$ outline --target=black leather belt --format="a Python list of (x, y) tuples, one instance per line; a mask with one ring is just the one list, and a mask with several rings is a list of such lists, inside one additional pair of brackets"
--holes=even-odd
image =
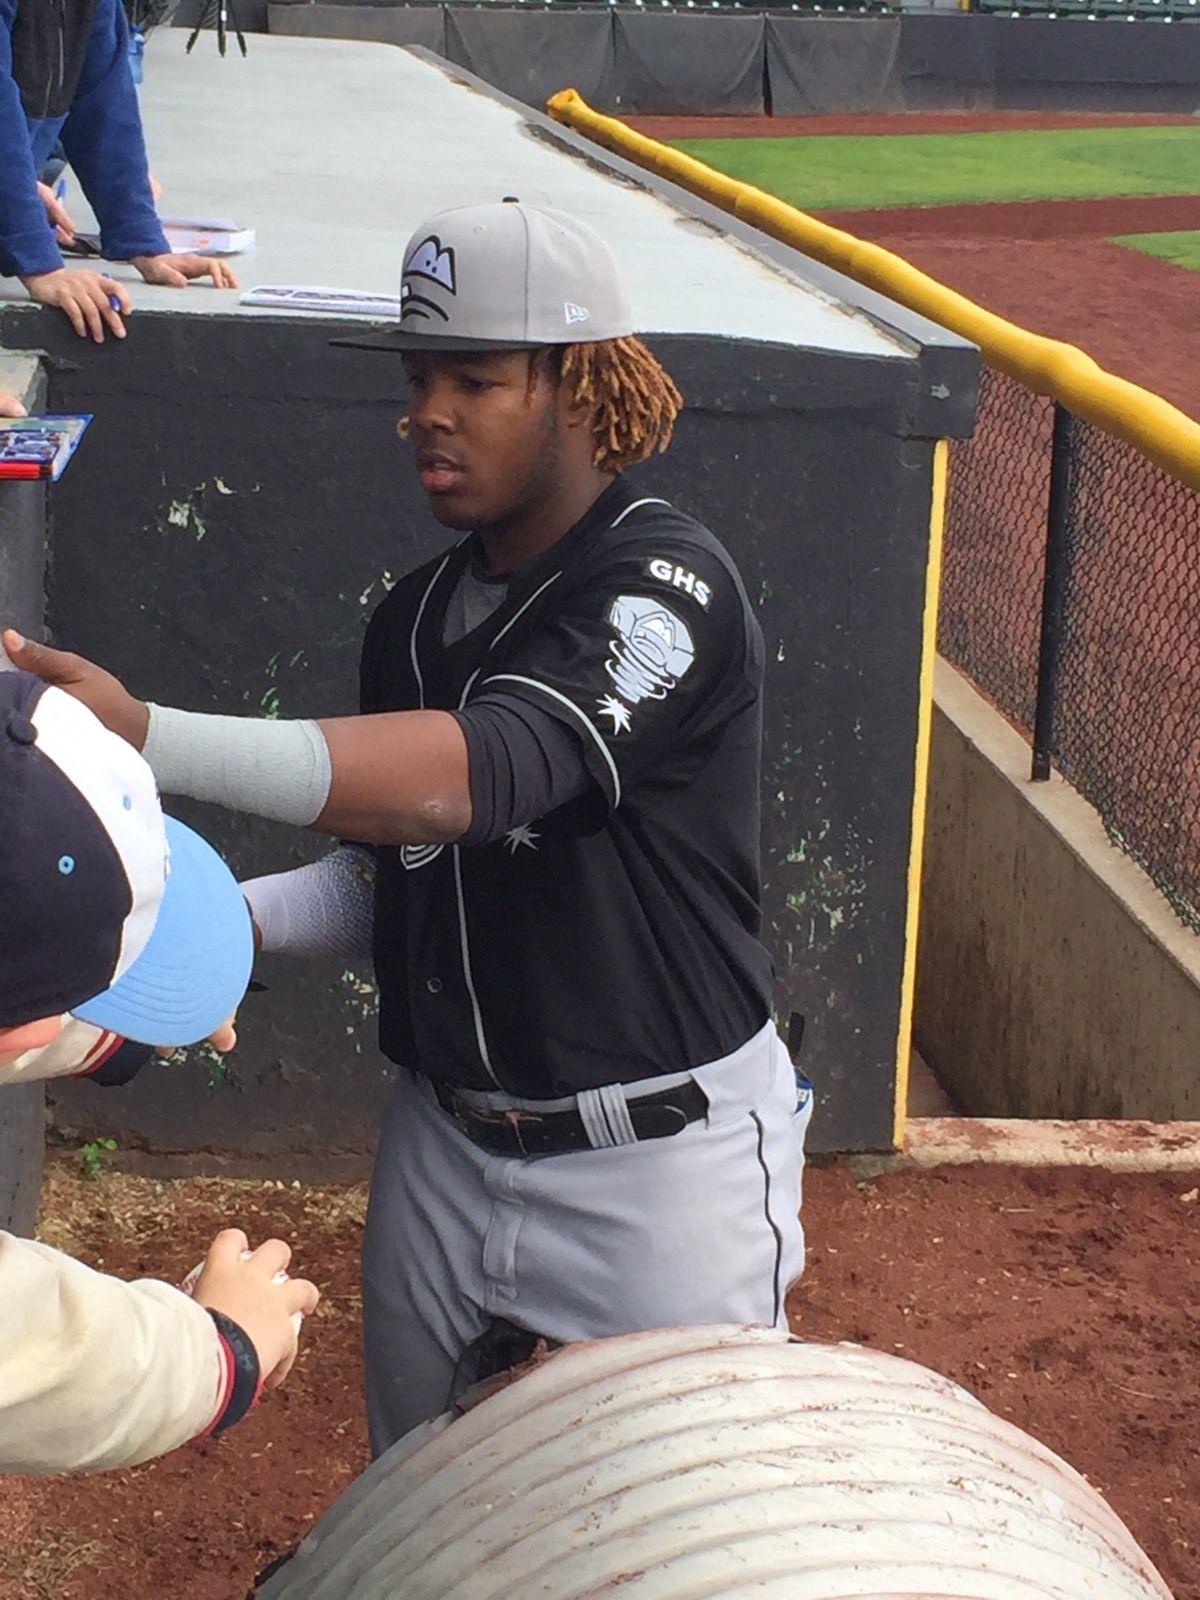
[[(542, 1112), (526, 1109), (484, 1109), (467, 1101), (451, 1085), (432, 1083), (438, 1102), (468, 1139), (491, 1153), (514, 1157), (553, 1154), (593, 1148), (580, 1112), (574, 1108)], [(654, 1092), (626, 1101), (630, 1121), (639, 1141), (672, 1136), (707, 1114), (709, 1100), (691, 1079), (684, 1084)]]

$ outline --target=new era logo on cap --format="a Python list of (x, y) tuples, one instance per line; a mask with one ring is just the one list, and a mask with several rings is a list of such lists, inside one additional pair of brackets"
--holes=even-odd
[(625, 337), (633, 332), (631, 312), (616, 262), (606, 242), (590, 226), (563, 212), (507, 200), (499, 203), (461, 208), (438, 214), (416, 229), (406, 251), (402, 271), (400, 326), (383, 333), (336, 341), (359, 348), (438, 351), (506, 350)]

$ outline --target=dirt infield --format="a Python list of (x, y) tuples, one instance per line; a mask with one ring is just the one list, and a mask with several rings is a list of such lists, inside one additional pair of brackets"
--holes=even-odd
[(623, 119), (634, 129), (656, 139), (854, 135), (891, 136), (907, 134), (981, 132), (1151, 126), (1197, 126), (1196, 118), (1189, 115), (1145, 114), (1117, 114), (1019, 111), (1007, 112), (948, 111), (944, 112), (906, 112), (890, 114), (784, 117), (762, 116), (636, 116)]
[[(1110, 1174), (1082, 1169), (1028, 1170), (986, 1166), (900, 1172), (862, 1182), (842, 1163), (809, 1170), (804, 1197), (810, 1268), (788, 1301), (793, 1328), (813, 1340), (849, 1339), (925, 1363), (979, 1395), (991, 1409), (1060, 1452), (1107, 1496), (1181, 1600), (1199, 1600), (1200, 1338), (1194, 1317), (1200, 1174)], [(255, 1571), (294, 1542), (367, 1461), (360, 1386), (358, 1257), (366, 1193), (196, 1179), (166, 1182), (109, 1175), (85, 1183), (73, 1166), (53, 1164), (43, 1214), (49, 1239), (122, 1276), (183, 1274), (202, 1240), (236, 1219), (259, 1237), (276, 1230), (297, 1243), (297, 1265), (321, 1284), (325, 1299), (308, 1326), (300, 1362), (285, 1387), (221, 1441), (186, 1448), (155, 1464), (90, 1479), (6, 1480), (0, 1503), (0, 1600), (241, 1600)]]

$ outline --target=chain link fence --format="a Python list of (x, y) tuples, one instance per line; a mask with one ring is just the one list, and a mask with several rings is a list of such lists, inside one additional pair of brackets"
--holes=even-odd
[(1067, 504), (1063, 560), (1064, 596), (1053, 711), (1052, 753), (1064, 776), (1099, 810), (1114, 841), (1144, 867), (1184, 920), (1200, 930), (1200, 495), (1148, 460), (1135, 447), (1073, 417), (1069, 425)]
[(982, 374), (976, 429), (971, 439), (952, 441), (938, 643), (945, 657), (960, 666), (1009, 717), (1032, 730), (1036, 696), (1039, 623), (1044, 570), (1054, 403), (1012, 379), (986, 366)]
[(1113, 841), (1144, 868), (1186, 924), (1200, 932), (1200, 494), (1146, 458), (1137, 448), (1065, 412), (1012, 379), (986, 368), (975, 437), (952, 446), (939, 643), (943, 654), (968, 674), (1011, 720), (1037, 739), (1068, 781), (1097, 808)]

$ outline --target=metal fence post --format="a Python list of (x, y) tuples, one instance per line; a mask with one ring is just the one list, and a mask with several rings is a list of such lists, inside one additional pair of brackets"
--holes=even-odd
[(1071, 496), (1071, 466), (1070, 439), (1074, 416), (1057, 402), (1054, 410), (1049, 493), (1033, 745), (1032, 780), (1045, 782), (1050, 776), (1063, 611), (1068, 563), (1067, 531)]

